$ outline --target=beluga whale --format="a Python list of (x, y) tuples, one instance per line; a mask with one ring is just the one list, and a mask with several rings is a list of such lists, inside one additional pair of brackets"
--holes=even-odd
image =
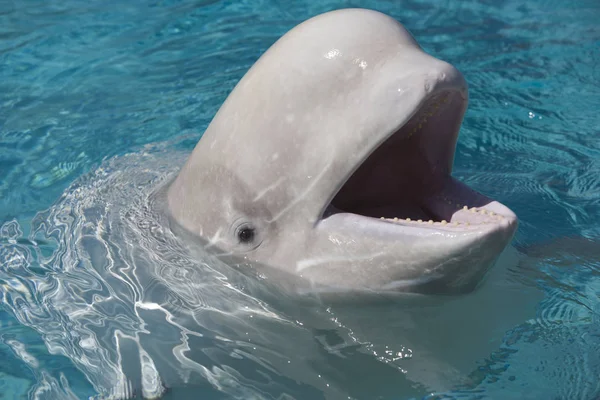
[(446, 293), (464, 293), (476, 288), (514, 235), (518, 218), (508, 207), (469, 188), (452, 176), (456, 143), (468, 101), (467, 82), (455, 67), (426, 53), (403, 25), (384, 13), (363, 9), (342, 9), (318, 15), (296, 26), (273, 44), (244, 75), (223, 103), (178, 174), (165, 190), (167, 213), (176, 228), (216, 255), (277, 272), (315, 291)]

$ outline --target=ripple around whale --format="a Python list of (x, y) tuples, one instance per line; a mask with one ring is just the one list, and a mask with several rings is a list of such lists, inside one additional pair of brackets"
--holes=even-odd
[[(0, 291), (6, 308), (24, 325), (38, 331), (50, 353), (66, 356), (86, 377), (99, 395), (144, 393), (147, 397), (164, 393), (166, 397), (193, 398), (199, 393), (217, 398), (278, 398), (283, 392), (293, 398), (308, 398), (423, 397), (433, 392), (448, 391), (446, 396), (466, 398), (495, 394), (499, 384), (517, 389), (525, 383), (515, 379), (515, 372), (527, 365), (521, 358), (544, 349), (541, 381), (526, 383), (537, 390), (544, 384), (549, 394), (558, 389), (553, 381), (577, 370), (577, 380), (559, 391), (571, 397), (595, 392), (589, 379), (600, 371), (592, 353), (572, 351), (573, 334), (587, 335), (586, 344), (591, 347), (598, 334), (590, 314), (582, 315), (570, 300), (550, 296), (534, 311), (551, 273), (539, 275), (544, 253), (523, 259), (509, 248), (493, 270), (486, 286), (470, 295), (455, 298), (411, 296), (365, 304), (298, 301), (262, 276), (228, 266), (206, 254), (200, 257), (170, 231), (155, 190), (168, 183), (188, 155), (178, 150), (175, 142), (147, 146), (137, 152), (110, 159), (93, 172), (78, 179), (51, 208), (37, 215), (28, 227), (11, 221), (0, 228)], [(7, 337), (3, 342), (28, 366), (38, 371), (38, 390), (61, 397), (77, 398), (65, 376), (54, 377), (41, 367), (24, 343)], [(361, 380), (368, 369), (369, 382)], [(508, 365), (521, 359), (512, 370)]]
[[(233, 363), (254, 362), (255, 357), (244, 353), (260, 344), (264, 335), (259, 324), (281, 324), (280, 330), (294, 328), (297, 324), (272, 311), (260, 301), (246, 294), (223, 271), (216, 260), (194, 260), (168, 231), (161, 216), (153, 210), (151, 192), (156, 185), (163, 183), (184, 163), (184, 155), (165, 151), (163, 146), (150, 147), (141, 152), (109, 160), (91, 174), (83, 177), (71, 186), (52, 208), (35, 216), (28, 239), (17, 241), (21, 228), (15, 223), (3, 225), (3, 236), (8, 242), (2, 248), (2, 291), (5, 301), (20, 321), (41, 333), (50, 351), (67, 356), (82, 370), (100, 394), (126, 393), (139, 382), (127, 382), (133, 379), (143, 380), (147, 395), (160, 394), (163, 381), (168, 384), (183, 380), (206, 382), (225, 392), (258, 393), (275, 389), (281, 382), (267, 377), (276, 371), (260, 362), (251, 367), (257, 371), (252, 385), (244, 385), (245, 378), (229, 367)], [(132, 354), (142, 362), (137, 368), (126, 365)], [(132, 376), (124, 377), (122, 371), (132, 367)], [(186, 354), (191, 346), (193, 357)], [(295, 386), (287, 381), (286, 388)]]

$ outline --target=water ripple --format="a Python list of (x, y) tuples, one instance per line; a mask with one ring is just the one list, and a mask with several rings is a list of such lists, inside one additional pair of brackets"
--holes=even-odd
[[(366, 1), (281, 2), (273, 0), (128, 2), (114, 9), (101, 2), (72, 0), (61, 2), (3, 2), (0, 6), (0, 346), (0, 392), (36, 398), (80, 398), (113, 394), (160, 394), (181, 398), (227, 395), (231, 398), (533, 398), (598, 398), (600, 331), (599, 247), (600, 229), (600, 120), (597, 111), (600, 95), (600, 35), (597, 0), (463, 1), (459, 2), (370, 0)], [(317, 13), (352, 5), (382, 10), (403, 22), (427, 50), (459, 67), (470, 86), (470, 104), (457, 148), (455, 174), (471, 186), (511, 206), (522, 221), (514, 243), (525, 254), (516, 262), (504, 263), (483, 292), (457, 301), (405, 302), (380, 307), (298, 304), (263, 281), (253, 280), (212, 259), (192, 257), (183, 244), (173, 237), (149, 193), (177, 169), (235, 83), (266, 48), (293, 25)]]
[[(168, 229), (168, 225), (158, 213), (149, 194), (156, 185), (163, 184), (181, 165), (186, 155), (166, 151), (167, 144), (155, 147), (150, 146), (137, 153), (110, 160), (91, 174), (83, 177), (70, 187), (53, 207), (36, 215), (24, 240), (22, 229), (14, 220), (2, 225), (0, 288), (4, 303), (22, 323), (39, 331), (50, 352), (66, 356), (82, 370), (100, 395), (128, 395), (139, 393), (152, 397), (160, 394), (171, 386), (196, 381), (198, 376), (217, 390), (224, 391), (236, 398), (263, 397), (270, 392), (305, 390), (285, 379), (272, 364), (243, 350), (273, 352), (273, 331), (263, 331), (261, 324), (281, 325), (277, 330), (296, 329), (301, 326), (238, 288), (253, 285), (245, 276), (211, 259), (195, 260)], [(233, 359), (236, 364), (250, 363), (269, 378), (249, 381), (237, 369), (228, 366)], [(288, 351), (275, 352), (275, 359), (289, 359)], [(295, 335), (308, 332), (301, 328)], [(312, 341), (309, 334), (302, 341)]]

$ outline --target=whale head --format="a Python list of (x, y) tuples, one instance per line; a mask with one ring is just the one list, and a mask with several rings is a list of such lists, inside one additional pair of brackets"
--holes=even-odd
[(464, 292), (475, 288), (513, 237), (518, 222), (515, 214), (504, 205), (474, 191), (451, 176), (456, 143), (468, 99), (467, 83), (455, 67), (424, 52), (408, 31), (398, 21), (378, 12), (356, 8), (329, 12), (305, 21), (284, 35), (259, 58), (226, 99), (167, 192), (168, 212), (177, 225), (217, 254), (226, 255), (290, 274), (313, 287), (333, 290), (396, 291), (448, 293)]

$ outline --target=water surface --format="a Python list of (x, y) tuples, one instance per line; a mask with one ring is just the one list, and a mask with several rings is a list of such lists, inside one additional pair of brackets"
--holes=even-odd
[[(118, 5), (97, 1), (0, 1), (0, 361), (0, 398), (84, 398), (144, 389), (149, 396), (168, 384), (171, 398), (407, 399), (411, 398), (512, 399), (594, 399), (600, 396), (600, 116), (600, 5), (596, 0), (556, 1), (294, 1), (193, 1), (129, 2)], [(401, 20), (428, 52), (459, 67), (469, 84), (471, 99), (457, 147), (454, 174), (474, 188), (508, 205), (520, 218), (519, 232), (483, 287), (474, 294), (457, 298), (411, 298), (379, 304), (303, 304), (210, 258), (191, 256), (170, 232), (149, 193), (176, 172), (231, 89), (255, 60), (281, 35), (304, 19), (331, 9), (355, 6), (378, 9)]]

